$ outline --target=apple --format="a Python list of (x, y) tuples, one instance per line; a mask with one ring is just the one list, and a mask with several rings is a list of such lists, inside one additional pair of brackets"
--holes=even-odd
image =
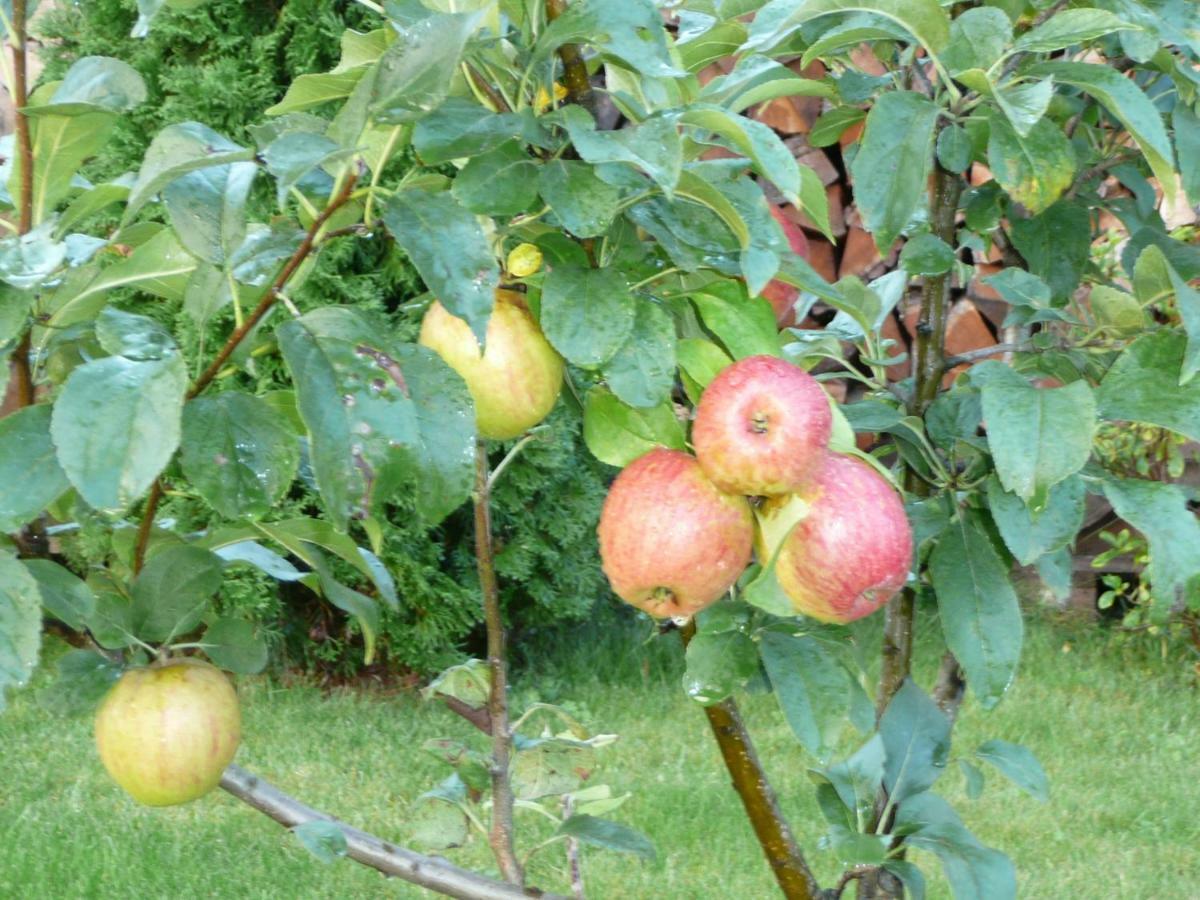
[(657, 617), (688, 617), (715, 602), (730, 589), (750, 562), (754, 532), (752, 512), (746, 498), (723, 493), (706, 478), (695, 458), (681, 451), (660, 448), (648, 452), (626, 467), (615, 479), (603, 505), (598, 530), (602, 567), (615, 593), (626, 602)]
[[(761, 294), (770, 304), (775, 313), (777, 324), (782, 328), (795, 324), (794, 306), (799, 296), (799, 289), (779, 279), (774, 279), (766, 285)], [(783, 213), (779, 207), (770, 205), (770, 213), (782, 228), (793, 253), (806, 260), (809, 260), (809, 245), (808, 240), (802, 229)]]
[(198, 659), (184, 658), (127, 671), (104, 699), (95, 719), (95, 736), (100, 758), (111, 777), (138, 802), (150, 806), (174, 805), (197, 799), (215, 788), (240, 743), (240, 710), (235, 690), (222, 671)]
[(823, 458), (832, 432), (832, 415), (827, 396), (817, 381), (801, 368), (776, 357), (763, 355), (744, 358), (720, 371), (703, 392), (696, 410), (692, 440), (699, 463), (710, 480), (725, 492), (749, 495), (773, 495), (793, 493), (801, 488), (814, 465)]
[(474, 400), (478, 433), (483, 437), (498, 440), (514, 438), (541, 422), (551, 411), (561, 391), (564, 371), (563, 360), (546, 340), (519, 293), (500, 289), (496, 293), (482, 354), (477, 340), (466, 321), (451, 314), (435, 300), (422, 321), (419, 343), (432, 349), (463, 378)]
[(801, 491), (790, 497), (770, 498), (759, 507), (756, 552), (764, 567), (776, 554), (777, 579), (797, 612), (825, 622), (847, 623), (872, 613), (893, 597), (906, 582), (912, 558), (912, 533), (900, 496), (887, 480), (863, 460), (830, 452)]

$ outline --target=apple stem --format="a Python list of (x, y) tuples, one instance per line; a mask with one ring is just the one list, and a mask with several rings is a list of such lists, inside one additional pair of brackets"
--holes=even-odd
[[(577, 44), (569, 43), (559, 47), (558, 54), (564, 69), (563, 82), (571, 102), (581, 106), (594, 114), (595, 98), (587, 71), (587, 65)], [(567, 0), (546, 0), (545, 7), (547, 21), (552, 22), (567, 10)]]
[[(729, 774), (783, 895), (790, 900), (816, 900), (824, 895), (805, 860), (779, 805), (778, 800), (758, 757), (737, 705), (731, 697), (703, 708)], [(690, 621), (679, 630), (685, 649), (696, 632), (695, 621)]]
[[(329, 822), (339, 827), (346, 840), (346, 855), (357, 862), (382, 873), (445, 895), (466, 900), (518, 900), (531, 896), (525, 890), (456, 866), (443, 858), (426, 856), (388, 842), (374, 835), (359, 830), (305, 804), (238, 766), (230, 765), (223, 774), (220, 785), (225, 791), (289, 829), (314, 821)], [(567, 900), (560, 895), (539, 893), (543, 900)]]
[(489, 842), (504, 878), (511, 884), (521, 886), (524, 882), (524, 873), (514, 850), (513, 827), (514, 800), (509, 771), (511, 736), (507, 698), (507, 673), (506, 640), (495, 567), (490, 521), (490, 498), (489, 467), (486, 442), (480, 439), (476, 445), (476, 480), (474, 498), (474, 512), (476, 556), (486, 622), (488, 655), (491, 678), (488, 708), (492, 740), (492, 811)]

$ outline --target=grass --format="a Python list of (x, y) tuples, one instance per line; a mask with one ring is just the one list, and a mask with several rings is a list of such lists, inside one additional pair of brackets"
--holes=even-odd
[[(1122, 643), (1090, 626), (1031, 621), (1020, 677), (999, 708), (987, 714), (968, 698), (954, 737), (959, 754), (994, 736), (1026, 744), (1039, 756), (1051, 778), (1051, 803), (1042, 805), (991, 775), (981, 799), (967, 800), (959, 772), (951, 765), (938, 786), (981, 840), (1008, 852), (1016, 862), (1023, 898), (1195, 898), (1200, 876), (1195, 810), (1200, 807), (1197, 757), (1200, 739), (1196, 686), (1179, 657), (1161, 660), (1149, 645)], [(425, 893), (346, 862), (324, 867), (276, 825), (221, 792), (188, 806), (158, 810), (139, 808), (109, 782), (93, 753), (89, 720), (53, 718), (26, 690), (0, 719), (0, 898), (120, 897), (311, 898), (419, 897)], [(518, 677), (518, 694), (566, 702), (596, 728), (621, 734), (619, 743), (602, 752), (598, 779), (634, 796), (615, 816), (653, 837), (658, 860), (646, 864), (597, 850), (584, 853), (589, 896), (600, 898), (769, 898), (776, 893), (699, 712), (679, 689), (678, 643), (669, 638), (644, 646), (633, 633), (594, 634), (557, 648)], [(404, 694), (323, 693), (312, 687), (243, 678), (245, 740), (237, 761), (311, 803), (383, 836), (403, 838), (408, 804), (445, 774), (418, 746), (429, 737), (466, 735), (466, 726), (448, 712)], [(818, 875), (826, 886), (837, 876), (837, 864), (816, 846), (823, 829), (804, 770), (811, 764), (789, 735), (769, 696), (745, 697), (744, 710), (763, 758)], [(562, 890), (556, 850), (532, 870), (537, 884)], [(450, 855), (463, 865), (488, 867), (487, 851), (479, 841)], [(931, 897), (949, 896), (935, 859), (917, 857), (929, 876)], [(937, 662), (937, 647), (919, 647), (918, 676), (927, 685)]]

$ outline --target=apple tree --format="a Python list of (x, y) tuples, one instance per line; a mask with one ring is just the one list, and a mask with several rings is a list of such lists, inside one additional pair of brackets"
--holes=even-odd
[[(449, 777), (424, 797), (413, 837), (440, 851), (481, 832), (494, 850), (499, 879), (397, 846), (316, 812), (234, 765), (220, 785), (292, 829), (319, 855), (342, 855), (453, 897), (525, 896), (530, 855), (565, 846), (576, 896), (580, 843), (649, 856), (649, 840), (607, 816), (621, 803), (605, 785), (582, 784), (607, 736), (542, 703), (512, 714), (489, 516), (489, 491), (559, 396), (580, 414), (589, 451), (621, 471), (606, 502), (598, 542), (613, 589), (686, 643), (685, 693), (702, 707), (780, 890), (790, 898), (923, 894), (911, 847), (938, 856), (957, 897), (1014, 897), (1014, 864), (976, 839), (933, 787), (948, 766), (953, 720), (968, 691), (984, 709), (1000, 703), (1019, 666), (1023, 623), (1010, 569), (1033, 564), (1051, 590), (1062, 590), (1087, 494), (1101, 494), (1148, 539), (1155, 615), (1200, 607), (1200, 532), (1182, 487), (1114, 472), (1093, 446), (1101, 423), (1140, 422), (1199, 439), (1200, 251), (1168, 233), (1159, 198), (1200, 200), (1199, 14), (1183, 0), (945, 3), (934, 0), (624, 0), (387, 0), (372, 32), (346, 32), (336, 69), (298, 78), (243, 147), (197, 121), (167, 126), (127, 177), (92, 185), (77, 170), (146, 94), (137, 73), (115, 58), (85, 57), (56, 84), (26, 84), (26, 2), (3, 6), (14, 61), (4, 72), (20, 113), (5, 159), (11, 235), (0, 242), (1, 329), (20, 409), (0, 421), (0, 520), (11, 537), (0, 554), (0, 691), (25, 683), (37, 662), (43, 613), (85, 634), (90, 644), (60, 661), (60, 686), (84, 694), (150, 671), (168, 672), (197, 651), (234, 674), (261, 670), (266, 651), (250, 623), (218, 615), (211, 601), (230, 565), (302, 581), (357, 621), (370, 656), (380, 607), (397, 599), (378, 554), (382, 520), (401, 494), (431, 523), (472, 502), (489, 656), (448, 670), (426, 689), (482, 733), (482, 741), (437, 741)], [(811, 143), (839, 146), (860, 219), (894, 269), (873, 280), (823, 278), (804, 257), (804, 233), (781, 225), (775, 197), (798, 208), (813, 234), (832, 232), (822, 180), (751, 110), (791, 95), (822, 99)], [(289, 296), (325, 246), (383, 232), (398, 244), (427, 284), (420, 343), (398, 341), (392, 323), (334, 305), (300, 309)], [(823, 891), (786, 823), (735, 702), (743, 689), (771, 690), (801, 746), (843, 875)], [(1005, 266), (986, 280), (1008, 306), (1005, 345), (956, 357), (945, 350), (948, 306), (993, 251)], [(86, 515), (108, 523), (113, 549), (105, 568), (74, 573), (53, 558), (53, 530)], [(1046, 778), (1028, 749), (994, 739), (957, 758), (975, 792), (985, 762), (1041, 798)], [(157, 515), (172, 490), (198, 495), (214, 512), (212, 527), (188, 534)], [(945, 661), (928, 691), (910, 677), (917, 624), (941, 634)], [(1090, 256), (1102, 215), (1115, 216), (1126, 236), (1117, 268), (1099, 269)], [(910, 300), (919, 310), (911, 361), (883, 331), (893, 310)], [(322, 505), (301, 518), (274, 514), (298, 477), (316, 488)], [(251, 376), (266, 356), (282, 362), (291, 389), (257, 396)], [(265, 181), (278, 201), (271, 222), (246, 221), (248, 192)], [(165, 303), (182, 309), (194, 327), (171, 330), (154, 313)], [(118, 228), (91, 235), (95, 213), (116, 210)], [(865, 653), (881, 653), (879, 683), (867, 685)], [(850, 384), (847, 403), (832, 402), (821, 383)], [(882, 645), (858, 622), (879, 611)], [(144, 29), (163, 3), (142, 3)], [(517, 824), (540, 837), (523, 848)], [(824, 76), (797, 74), (819, 60)]]

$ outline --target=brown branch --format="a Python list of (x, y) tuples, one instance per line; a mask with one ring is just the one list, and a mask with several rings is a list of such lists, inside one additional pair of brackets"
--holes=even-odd
[(309, 227), (301, 244), (283, 266), (257, 306), (231, 335), (209, 366), (200, 374), (187, 393), (187, 399), (194, 399), (214, 380), (224, 365), (242, 341), (274, 305), (284, 287), (313, 250), (321, 230), (334, 213), (349, 201), (358, 178), (358, 173), (352, 173), (347, 178), (340, 191), (330, 201)]
[[(822, 893), (798, 846), (789, 826), (780, 809), (776, 795), (762, 767), (735, 701), (729, 698), (704, 710), (732, 781), (783, 895), (790, 900), (818, 900)], [(694, 621), (690, 622), (680, 630), (685, 648), (696, 632)]]
[(852, 881), (862, 879), (877, 871), (875, 866), (856, 866), (847, 870), (841, 875), (836, 885), (825, 892), (825, 900), (839, 900), (845, 889)]
[(313, 821), (336, 823), (346, 838), (348, 856), (356, 862), (385, 874), (448, 896), (468, 900), (522, 900), (529, 897), (540, 897), (546, 900), (567, 900), (560, 896), (533, 890), (524, 890), (458, 867), (441, 858), (426, 856), (393, 844), (341, 822), (329, 815), (310, 807), (236, 765), (230, 765), (223, 774), (220, 785), (225, 791), (289, 829)]
[(964, 698), (966, 685), (964, 673), (953, 653), (946, 651), (940, 665), (932, 697), (953, 724), (960, 706)]
[(486, 95), (495, 112), (504, 113), (511, 112), (511, 108), (497, 89), (477, 70), (469, 63), (463, 63), (474, 86)]
[[(565, 844), (565, 850), (571, 882), (572, 896), (575, 900), (585, 900), (585, 891), (581, 864), (579, 842), (575, 837), (567, 837)], [(562, 805), (564, 821), (570, 819), (574, 811), (574, 805), (572, 796), (568, 794), (562, 797)]]
[[(563, 44), (557, 51), (564, 68), (563, 82), (571, 102), (584, 107), (594, 114), (595, 98), (580, 47), (576, 44)], [(547, 20), (552, 22), (567, 10), (567, 0), (547, 0), (545, 5)]]
[(493, 731), (490, 714), (487, 708), (479, 708), (471, 706), (458, 698), (446, 694), (436, 693), (436, 698), (442, 701), (446, 707), (457, 714), (483, 733), (491, 735)]
[(489, 466), (485, 441), (479, 440), (476, 446), (476, 480), (474, 496), (474, 517), (477, 566), (483, 600), (487, 633), (488, 656), (491, 678), (488, 711), (492, 732), (491, 780), (492, 784), (492, 814), (489, 832), (489, 842), (502, 874), (510, 884), (523, 885), (524, 874), (514, 849), (513, 824), (514, 799), (509, 772), (511, 742), (507, 698), (507, 663), (504, 627), (495, 568), (490, 521)]
[(20, 177), (18, 195), (19, 233), (24, 234), (30, 231), (32, 223), (33, 155), (29, 121), (24, 112), (28, 98), (27, 71), (27, 0), (14, 0), (12, 6), (14, 86), (13, 102), (15, 110), (15, 129)]
[(133, 569), (135, 576), (143, 569), (150, 536), (152, 532), (155, 516), (163, 495), (162, 478), (155, 480), (147, 497), (137, 534), (134, 552)]

